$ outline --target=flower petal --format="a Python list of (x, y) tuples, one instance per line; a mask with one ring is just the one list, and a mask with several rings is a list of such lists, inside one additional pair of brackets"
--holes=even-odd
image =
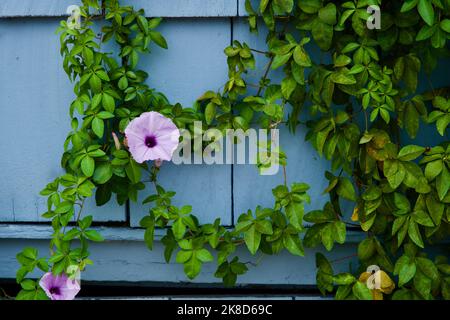
[[(138, 117), (132, 120), (127, 127), (125, 131), (130, 152), (135, 160), (139, 163), (146, 161), (159, 159), (163, 160), (170, 161), (173, 153), (176, 149), (178, 145), (180, 133), (175, 124), (169, 119), (157, 112), (144, 112)], [(150, 148), (145, 144), (145, 140), (150, 134), (156, 137), (156, 145)]]

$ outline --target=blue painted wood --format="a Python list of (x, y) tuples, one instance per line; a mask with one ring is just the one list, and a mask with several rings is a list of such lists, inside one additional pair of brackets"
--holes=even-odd
[[(10, 224), (0, 224), (0, 239), (28, 239), (33, 240), (50, 239), (54, 230), (50, 226), (43, 224), (16, 224), (12, 223)], [(144, 234), (144, 229), (140, 228), (122, 227), (108, 227), (101, 226), (97, 227), (92, 227), (96, 230), (101, 233), (105, 240), (110, 241), (142, 241)], [(347, 243), (349, 244), (358, 242), (366, 237), (365, 232), (349, 231), (347, 237)], [(166, 234), (166, 230), (159, 228), (155, 229), (155, 240), (158, 241)], [(446, 243), (450, 242), (449, 238)]]
[(82, 2), (79, 0), (38, 0), (40, 1), (32, 0), (2, 0), (0, 3), (0, 17), (14, 17), (37, 16), (62, 16), (66, 15), (66, 10), (69, 5), (75, 4), (79, 4)]
[[(39, 197), (39, 192), (49, 182), (62, 173), (60, 162), (65, 138), (70, 129), (69, 106), (74, 96), (72, 90), (73, 86), (62, 69), (62, 60), (59, 54), (59, 38), (53, 33), (58, 24), (58, 19), (0, 19), (0, 99), (2, 114), (0, 118), (0, 153), (5, 156), (0, 157), (0, 167), (2, 171), (2, 179), (0, 179), (0, 221), (41, 221), (40, 214), (46, 211), (45, 197)], [(125, 209), (113, 203), (97, 208), (92, 198), (86, 204), (85, 214), (93, 214), (97, 221), (123, 221), (125, 217)]]
[[(249, 16), (248, 15), (245, 6), (245, 0), (239, 0), (238, 5), (238, 16), (243, 17)], [(259, 7), (260, 1), (258, 0), (250, 0), (252, 7), (255, 12), (259, 12)]]
[(237, 16), (237, 10), (238, 0), (168, 0), (164, 1), (156, 0), (125, 0), (121, 3), (133, 5), (135, 9), (142, 8), (145, 10), (147, 16), (176, 17), (222, 17)]
[[(164, 260), (164, 248), (161, 242), (155, 242), (153, 251), (149, 251), (144, 243), (140, 241), (109, 241), (101, 244), (94, 243), (90, 246), (91, 258), (95, 263), (84, 271), (81, 280), (106, 281), (119, 281), (140, 282), (141, 286), (144, 282), (170, 282), (182, 284), (189, 281), (183, 273), (183, 266), (172, 261), (168, 265)], [(316, 250), (306, 250), (305, 257), (296, 257), (285, 251), (275, 256), (264, 256), (256, 268), (250, 264), (256, 264), (260, 256), (251, 256), (246, 248), (241, 246), (236, 253), (241, 257), (242, 261), (249, 262), (249, 272), (243, 276), (238, 278), (239, 284), (264, 284), (275, 285), (280, 284), (303, 285), (312, 285), (316, 284), (315, 254)], [(41, 255), (48, 256), (48, 240), (41, 240), (5, 239), (0, 241), (0, 278), (14, 278), (18, 265), (15, 259), (15, 254), (27, 246), (37, 246)], [(215, 263), (208, 263), (203, 265), (202, 272), (192, 283), (221, 283), (220, 279), (213, 277), (216, 267)], [(330, 260), (337, 260), (356, 253), (357, 247), (353, 243), (342, 246), (338, 246), (329, 253), (319, 250), (320, 252), (325, 253)], [(348, 263), (352, 260), (337, 261), (332, 265), (336, 271), (348, 271)], [(42, 274), (35, 273), (35, 277)]]
[[(230, 42), (230, 25), (228, 19), (212, 19), (204, 20), (185, 19), (181, 20), (169, 20), (162, 24), (160, 30), (167, 40), (169, 49), (155, 48), (151, 55), (143, 57), (139, 66), (150, 73), (148, 83), (153, 87), (163, 92), (173, 102), (179, 102), (186, 107), (190, 107), (198, 97), (208, 90), (217, 90), (226, 81), (227, 73), (226, 58), (222, 51)], [(204, 222), (212, 222), (216, 217), (220, 217), (223, 224), (227, 225), (231, 224), (231, 166), (185, 165), (176, 165), (164, 163), (160, 176), (160, 184), (168, 190), (173, 190), (177, 192), (175, 199), (177, 205), (189, 204), (193, 206), (193, 212)], [(148, 213), (148, 205), (144, 207), (139, 204), (132, 203), (130, 207), (131, 215), (131, 226), (137, 226), (141, 217)], [(154, 191), (152, 185), (146, 190), (141, 193), (140, 201)]]
[[(328, 198), (322, 194), (327, 185), (327, 181), (323, 176), (324, 171), (329, 169), (329, 163), (325, 159), (321, 159), (311, 145), (304, 139), (306, 131), (304, 127), (298, 127), (295, 135), (291, 134), (285, 125), (280, 125), (280, 146), (287, 155), (287, 183), (300, 182), (308, 183), (311, 187), (309, 191), (311, 198), (311, 204), (306, 206), (306, 210), (311, 210), (321, 208)], [(271, 190), (276, 186), (285, 183), (281, 166), (276, 175), (268, 176), (260, 175), (255, 165), (234, 165), (234, 190), (235, 218), (249, 209), (254, 209), (258, 204), (267, 207), (273, 207), (274, 202)], [(265, 38), (267, 31), (261, 28), (258, 37), (250, 33), (247, 24), (244, 19), (237, 19), (234, 25), (234, 39), (246, 42), (250, 47), (265, 51)], [(264, 55), (255, 53), (256, 68), (248, 73), (246, 79), (248, 83), (257, 84), (262, 75), (269, 61)], [(281, 69), (270, 71), (268, 78), (275, 84), (281, 82), (283, 74)], [(287, 110), (290, 113), (290, 107), (286, 106)]]
[[(223, 17), (236, 16), (237, 12), (238, 0), (168, 0), (164, 1), (158, 0), (122, 0), (120, 4), (127, 5), (132, 5), (137, 9), (144, 8), (147, 16), (170, 17)], [(66, 10), (69, 5), (76, 4), (80, 4), (81, 0), (2, 0), (0, 3), (0, 17), (48, 16), (46, 17), (57, 16), (62, 16), (66, 15)]]
[[(0, 163), (3, 175), (0, 181), (0, 222), (40, 221), (39, 213), (44, 211), (44, 199), (38, 196), (39, 190), (49, 181), (60, 174), (59, 161), (65, 136), (69, 130), (68, 107), (73, 97), (72, 87), (62, 70), (58, 39), (53, 33), (59, 19), (0, 19), (0, 107), (2, 111), (0, 121)], [(169, 50), (155, 48), (152, 55), (141, 60), (140, 66), (150, 73), (149, 84), (167, 95), (172, 102), (179, 102), (188, 107), (206, 90), (219, 88), (226, 81), (227, 73), (223, 50), (231, 40), (230, 18), (203, 19), (167, 19), (160, 27), (169, 44)], [(101, 281), (157, 281), (180, 282), (187, 281), (180, 266), (173, 263), (167, 265), (163, 260), (162, 245), (156, 240), (154, 252), (149, 252), (141, 241), (143, 230), (135, 228), (99, 228), (108, 242), (92, 246), (94, 264), (84, 275), (86, 279)], [(191, 204), (203, 223), (220, 216), (224, 224), (231, 224), (231, 171), (229, 166), (176, 166), (165, 163), (162, 168), (161, 183), (164, 187), (177, 191), (176, 204)], [(327, 183), (323, 178), (323, 171), (328, 168), (328, 162), (320, 159), (310, 145), (304, 141), (304, 132), (301, 128), (295, 137), (282, 129), (281, 140), (288, 154), (288, 182), (303, 181), (311, 185), (312, 204), (307, 209), (320, 208), (327, 197), (321, 194)], [(264, 258), (262, 263), (240, 279), (240, 283), (290, 284), (315, 284), (314, 250), (307, 250), (305, 258), (294, 257), (285, 252), (279, 256)], [(48, 238), (51, 231), (48, 226), (24, 225), (0, 225), (0, 278), (14, 277), (17, 266), (14, 255), (25, 246), (37, 245), (45, 255), (48, 251)], [(255, 167), (250, 165), (234, 165), (234, 208), (235, 216), (258, 204), (273, 206), (271, 188), (283, 182), (282, 172), (275, 176), (259, 176)], [(180, 16), (236, 16), (235, 0), (210, 1), (206, 9), (200, 8), (201, 0), (158, 2), (160, 1), (128, 0), (137, 8), (144, 4), (149, 15), (169, 15), (162, 10), (174, 12)], [(66, 6), (55, 7), (55, 0), (35, 1), (27, 6), (12, 0), (3, 0), (0, 4), (0, 16), (43, 15), (64, 15)], [(93, 213), (97, 221), (124, 220), (126, 211), (112, 203), (108, 207), (95, 208), (92, 201), (87, 207), (87, 213)], [(234, 38), (249, 43), (251, 47), (265, 50), (264, 31), (258, 36), (250, 35), (242, 18), (234, 22)], [(327, 255), (332, 261), (356, 253), (355, 240), (362, 236), (349, 233), (347, 245), (337, 247)], [(131, 225), (135, 227), (149, 208), (131, 204)], [(207, 264), (197, 282), (213, 283), (219, 281), (213, 277), (214, 264)], [(249, 83), (256, 83), (267, 60), (258, 55), (256, 71), (251, 71), (248, 76)], [(260, 257), (251, 257), (244, 248), (237, 251), (244, 261), (254, 262)], [(433, 78), (445, 79), (447, 67), (439, 68)], [(347, 270), (349, 259), (335, 264), (336, 270)], [(269, 74), (275, 84), (281, 80), (280, 71)], [(243, 0), (239, 0), (239, 14), (244, 15)], [(158, 229), (156, 237), (160, 239), (162, 231)], [(172, 3), (174, 7), (170, 9), (166, 3)], [(419, 139), (427, 138), (422, 134)]]
[(168, 50), (153, 46), (151, 55), (142, 55), (138, 66), (149, 73), (148, 83), (152, 87), (164, 93), (172, 103), (179, 102), (185, 107), (191, 107), (195, 101), (199, 97), (207, 90), (219, 90), (227, 79), (227, 72), (226, 57), (223, 52), (224, 48), (230, 44), (231, 32), (230, 21), (224, 18), (208, 19), (172, 19), (163, 21), (158, 29), (166, 38), (168, 45)]

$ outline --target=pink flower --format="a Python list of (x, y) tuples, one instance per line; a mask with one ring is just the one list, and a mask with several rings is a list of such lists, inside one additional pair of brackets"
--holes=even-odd
[(39, 283), (42, 288), (48, 297), (52, 300), (73, 300), (80, 290), (80, 285), (78, 281), (69, 279), (65, 274), (63, 274), (56, 276), (49, 272), (44, 274)]
[(176, 149), (179, 142), (180, 132), (174, 123), (169, 119), (157, 112), (146, 112), (141, 114), (138, 118), (133, 119), (128, 125), (125, 132), (129, 149), (135, 161), (139, 163), (150, 160), (163, 160), (170, 161), (173, 153)]

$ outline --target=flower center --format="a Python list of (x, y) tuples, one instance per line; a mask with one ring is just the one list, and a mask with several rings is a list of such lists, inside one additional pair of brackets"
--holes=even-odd
[(53, 287), (49, 289), (50, 293), (51, 294), (59, 295), (60, 293), (60, 288), (58, 287)]
[(145, 139), (145, 144), (148, 148), (152, 148), (156, 146), (157, 144), (156, 138), (153, 136), (147, 136)]

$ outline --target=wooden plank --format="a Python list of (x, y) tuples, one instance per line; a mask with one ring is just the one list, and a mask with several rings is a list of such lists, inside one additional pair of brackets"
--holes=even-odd
[[(43, 224), (12, 224), (0, 224), (0, 239), (30, 239), (35, 240), (50, 239), (54, 230), (50, 226)], [(142, 241), (144, 234), (144, 230), (139, 228), (125, 227), (110, 227), (99, 226), (93, 228), (101, 233), (106, 241)], [(357, 243), (366, 237), (365, 232), (349, 231), (347, 235), (347, 243), (352, 244)], [(155, 231), (155, 241), (159, 241), (166, 233), (164, 229), (158, 228)], [(449, 239), (444, 243), (449, 243), (450, 239)]]
[[(206, 20), (190, 19), (183, 20), (166, 20), (161, 26), (160, 30), (167, 39), (169, 50), (155, 48), (151, 55), (143, 57), (140, 63), (141, 67), (150, 73), (149, 81), (150, 86), (162, 91), (173, 102), (180, 102), (185, 107), (190, 107), (198, 97), (208, 90), (216, 90), (224, 84), (227, 78), (226, 58), (222, 51), (230, 42), (230, 28), (229, 21), (225, 19), (210, 19)], [(165, 163), (161, 171), (161, 183), (164, 188), (176, 191), (176, 204), (181, 205), (191, 204), (194, 212), (202, 222), (213, 221), (216, 217), (220, 217), (223, 224), (227, 225), (231, 224), (231, 167), (224, 165), (217, 166), (199, 165), (176, 165)], [(139, 221), (148, 211), (148, 206), (144, 207), (139, 204), (131, 203), (131, 220), (132, 226), (138, 226)], [(153, 185), (142, 193), (140, 201), (153, 192)]]
[[(69, 106), (74, 96), (72, 86), (62, 68), (62, 59), (59, 53), (59, 40), (54, 31), (58, 24), (58, 19), (15, 19), (13, 20), (0, 20), (0, 78), (0, 105), (2, 109), (0, 120), (0, 153), (4, 155), (0, 159), (0, 167), (3, 173), (0, 182), (0, 221), (42, 221), (40, 214), (46, 211), (46, 199), (37, 194), (49, 182), (62, 173), (60, 162), (65, 138), (70, 129)], [(104, 207), (96, 208), (93, 199), (88, 200), (85, 213), (93, 214), (96, 221), (123, 221), (125, 217), (125, 209), (112, 203)]]
[[(288, 185), (294, 182), (304, 182), (310, 185), (311, 188), (308, 192), (311, 198), (311, 204), (305, 206), (306, 211), (323, 208), (322, 207), (328, 199), (327, 196), (322, 194), (327, 185), (327, 180), (322, 177), (325, 170), (329, 170), (329, 166), (328, 162), (321, 159), (315, 153), (314, 149), (304, 139), (305, 132), (299, 127), (298, 132), (295, 136), (288, 132), (287, 128), (280, 129), (280, 144), (287, 155), (287, 181)], [(274, 199), (272, 193), (273, 188), (284, 183), (283, 171), (281, 167), (276, 175), (260, 175), (255, 165), (235, 165), (234, 170), (234, 204), (235, 220), (241, 214), (247, 212), (248, 209), (254, 210), (257, 205), (270, 208), (274, 206)]]
[[(106, 242), (92, 244), (90, 248), (91, 258), (94, 262), (94, 266), (89, 266), (83, 276), (82, 280), (101, 281), (125, 281), (142, 285), (146, 283), (176, 283), (181, 286), (189, 281), (184, 274), (182, 266), (173, 262), (165, 263), (163, 254), (164, 248), (159, 240), (163, 234), (158, 230), (153, 251), (149, 251), (141, 240), (143, 236), (143, 230), (126, 228), (95, 228), (106, 237)], [(336, 245), (332, 252), (327, 252), (322, 249), (306, 249), (305, 257), (299, 257), (293, 256), (286, 251), (274, 256), (264, 256), (256, 268), (252, 264), (261, 259), (261, 255), (251, 256), (245, 247), (240, 246), (236, 253), (242, 261), (249, 262), (249, 271), (245, 276), (237, 278), (239, 285), (252, 284), (287, 285), (315, 285), (315, 252), (322, 252), (333, 263), (333, 267), (336, 272), (348, 271), (348, 266), (351, 261), (356, 266), (356, 256), (352, 259), (343, 259), (355, 254), (357, 250), (357, 243), (366, 237), (365, 233), (355, 232), (348, 232), (348, 242), (344, 245)], [(51, 234), (51, 228), (46, 226), (26, 225), (0, 225), (0, 278), (14, 278), (18, 266), (15, 255), (25, 247), (29, 246), (38, 247), (41, 256), (48, 256), (48, 239)], [(192, 283), (203, 284), (220, 283), (213, 275), (216, 267), (214, 263), (207, 263), (200, 274)], [(434, 254), (445, 254), (446, 243), (432, 249)], [(33, 274), (37, 277), (42, 274)]]
[[(183, 266), (172, 261), (167, 264), (164, 260), (164, 247), (159, 241), (155, 242), (153, 251), (149, 251), (143, 241), (109, 241), (102, 243), (94, 243), (90, 246), (91, 258), (94, 262), (94, 266), (89, 266), (82, 276), (82, 280), (101, 281), (121, 281), (134, 282), (140, 285), (153, 282), (164, 283), (178, 283), (181, 287), (185, 282), (190, 282), (183, 272)], [(237, 280), (240, 285), (253, 284), (259, 284), (276, 285), (280, 284), (295, 285), (316, 285), (315, 253), (317, 250), (307, 249), (304, 257), (293, 256), (286, 251), (274, 256), (264, 256), (258, 266), (254, 267), (250, 263), (256, 263), (260, 256), (251, 256), (246, 248), (240, 246), (236, 252), (242, 261), (249, 262), (249, 272)], [(15, 255), (26, 246), (37, 247), (41, 255), (48, 255), (48, 241), (42, 240), (5, 239), (0, 241), (0, 278), (14, 278), (18, 266)], [(202, 284), (221, 283), (220, 279), (214, 277), (216, 263), (208, 263), (203, 266), (201, 274), (191, 283)], [(334, 248), (332, 252), (319, 251), (323, 253), (331, 260), (336, 260), (356, 253), (357, 247), (352, 244)], [(333, 264), (335, 271), (347, 271), (351, 258)], [(34, 276), (42, 276), (35, 272)]]
[[(320, 158), (310, 144), (304, 140), (305, 132), (304, 127), (298, 127), (295, 135), (290, 134), (286, 126), (280, 125), (280, 146), (287, 155), (287, 183), (300, 182), (308, 183), (311, 187), (309, 191), (311, 198), (311, 205), (306, 206), (307, 210), (321, 208), (328, 198), (321, 194), (328, 184), (323, 175), (325, 170), (329, 169), (329, 162)], [(260, 175), (255, 165), (234, 165), (234, 204), (235, 220), (241, 214), (260, 205), (264, 207), (273, 207), (274, 201), (271, 190), (276, 186), (284, 183), (283, 173), (281, 167), (276, 175), (268, 176)], [(258, 36), (250, 33), (245, 19), (237, 19), (234, 25), (234, 36), (236, 40), (244, 41), (252, 48), (265, 51), (265, 40), (266, 32), (262, 27)], [(251, 69), (246, 78), (249, 83), (257, 84), (268, 62), (267, 58), (263, 55), (255, 54), (257, 72)], [(272, 83), (280, 83), (283, 77), (282, 70), (271, 70), (269, 74)], [(287, 110), (290, 110), (288, 105)]]
[[(228, 17), (237, 15), (237, 10), (238, 0), (168, 0), (164, 1), (156, 0), (121, 0), (120, 5), (132, 5), (136, 9), (145, 9), (147, 16), (170, 17)], [(81, 4), (81, 0), (23, 0), (19, 1), (15, 0), (2, 0), (0, 3), (0, 17), (30, 17), (41, 16), (65, 16), (67, 7), (73, 4)]]
[(123, 0), (121, 4), (130, 4), (136, 9), (144, 8), (147, 16), (172, 17), (228, 17), (237, 15), (237, 10), (238, 0), (168, 0), (164, 1), (156, 0)]
[[(185, 165), (175, 165), (167, 163), (163, 165), (160, 175), (159, 183), (167, 190), (176, 191), (173, 204), (178, 206), (191, 205), (193, 209), (192, 213), (198, 217), (201, 223), (213, 222), (217, 218), (221, 218), (221, 225), (231, 225), (232, 221), (231, 216), (231, 166)], [(149, 185), (145, 190), (141, 192), (138, 203), (130, 203), (130, 210), (131, 226), (139, 226), (139, 222), (143, 216), (147, 215), (151, 206), (150, 204), (145, 205), (141, 205), (142, 200), (151, 194), (155, 193), (153, 185)]]
[(81, 1), (77, 0), (38, 0), (40, 1), (32, 0), (23, 0), (19, 1), (15, 0), (2, 0), (0, 3), (0, 17), (18, 17), (41, 16), (62, 16), (66, 15), (66, 11), (67, 7), (73, 4), (81, 4)]
[(209, 90), (219, 90), (228, 79), (227, 72), (226, 58), (223, 49), (230, 44), (231, 33), (230, 20), (219, 18), (205, 20), (189, 19), (172, 19), (163, 21), (158, 29), (166, 39), (168, 44), (168, 50), (162, 49), (153, 45), (151, 54), (142, 56), (138, 66), (149, 73), (148, 83), (153, 88), (164, 93), (172, 103), (180, 102), (184, 107), (191, 107), (197, 98)]
[[(245, 6), (245, 0), (238, 0), (238, 16), (243, 17), (249, 16), (248, 15)], [(259, 12), (259, 5), (261, 1), (259, 0), (250, 0), (252, 7), (253, 8), (255, 12)]]

